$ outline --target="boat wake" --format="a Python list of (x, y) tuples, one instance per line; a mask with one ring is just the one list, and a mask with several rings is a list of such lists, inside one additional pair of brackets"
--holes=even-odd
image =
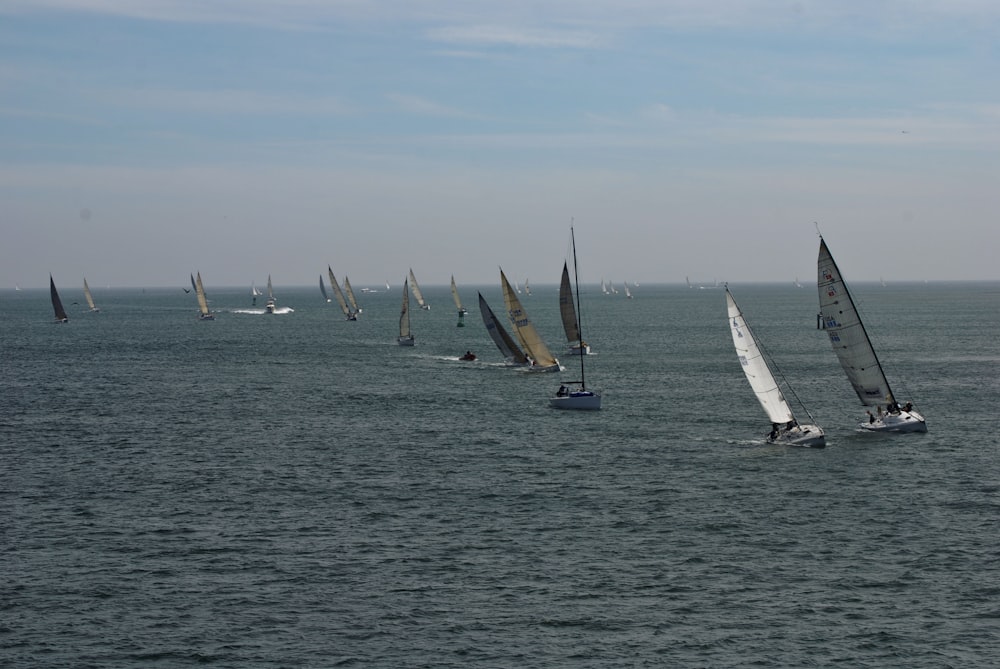
[(261, 315), (279, 315), (291, 313), (294, 313), (294, 309), (287, 307), (281, 307), (276, 309), (270, 313), (264, 309), (235, 309), (230, 312), (232, 313), (238, 314)]

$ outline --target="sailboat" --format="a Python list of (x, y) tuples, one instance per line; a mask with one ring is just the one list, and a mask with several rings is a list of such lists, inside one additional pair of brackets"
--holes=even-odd
[(346, 319), (350, 321), (357, 321), (357, 316), (351, 310), (348, 305), (330, 266), (328, 264), (328, 277), (337, 302), (341, 309)]
[(52, 304), (54, 310), (55, 320), (56, 323), (68, 323), (68, 316), (63, 306), (52, 276), (50, 272), (50, 292)]
[(355, 316), (354, 320), (356, 320), (356, 316), (361, 313), (362, 310), (359, 306), (347, 276), (345, 276), (344, 285), (344, 291)]
[(568, 269), (568, 263), (564, 262), (564, 266), (561, 277), (559, 298), (560, 312), (564, 330), (569, 347), (569, 353), (573, 355), (585, 355), (590, 354), (591, 350), (589, 345), (581, 339), (576, 310)]
[(194, 273), (190, 274), (190, 280), (192, 288), (191, 290), (185, 289), (187, 288), (184, 289), (185, 293), (190, 293), (191, 291), (192, 290), (197, 291), (197, 289), (194, 274), (192, 274)]
[[(823, 430), (814, 424), (799, 424), (783, 394), (770, 365), (752, 330), (734, 299), (727, 285), (725, 289), (729, 324), (737, 355), (750, 385), (762, 407), (772, 422), (772, 429), (766, 439), (770, 443), (807, 447), (825, 447), (825, 436)], [(787, 387), (787, 380), (782, 378)]]
[(412, 269), (411, 267), (409, 273), (409, 280), (413, 295), (421, 309), (428, 310), (430, 309), (430, 305), (426, 304), (423, 296)]
[(531, 296), (531, 292), (528, 279), (526, 277), (524, 284), (524, 291), (527, 296)]
[(84, 292), (85, 298), (87, 302), (91, 312), (100, 312), (100, 309), (96, 306), (87, 281), (84, 277)]
[(504, 297), (505, 305), (516, 335), (526, 353), (532, 362), (530, 370), (540, 372), (555, 372), (560, 370), (560, 363), (551, 353), (541, 338), (523, 307), (514, 289), (501, 268), (501, 280)]
[(195, 284), (195, 288), (199, 309), (199, 320), (213, 320), (215, 319), (214, 315), (209, 310), (208, 304), (199, 270)]
[(858, 397), (864, 406), (877, 407), (877, 416), (868, 411), (868, 421), (861, 424), (861, 428), (873, 431), (908, 432), (927, 432), (925, 418), (913, 409), (910, 402), (901, 407), (890, 387), (852, 297), (824, 240), (821, 235), (818, 262), (818, 286), (820, 309), (820, 327), (826, 330), (838, 359)]
[(252, 282), (251, 289), (252, 303), (255, 307), (256, 303), (257, 297), (262, 295), (261, 291), (255, 288), (255, 282)]
[(627, 299), (633, 299), (633, 296), (630, 289), (629, 285), (627, 281), (624, 282), (624, 286), (625, 294)]
[(410, 291), (406, 277), (404, 280), (401, 310), (399, 324), (399, 336), (397, 341), (400, 346), (414, 346), (415, 340), (410, 328), (410, 322), (409, 309), (410, 307), (409, 298)]
[(485, 326), (490, 336), (508, 363), (514, 365), (530, 365), (530, 360), (514, 339), (503, 327), (485, 300), (481, 293), (478, 294), (480, 312)]
[(274, 296), (273, 291), (271, 276), (268, 274), (267, 291), (267, 300), (265, 306), (266, 313), (273, 314), (276, 308), (276, 300)]
[[(555, 397), (550, 398), (550, 405), (555, 408), (564, 409), (589, 410), (597, 410), (601, 409), (602, 395), (586, 388), (585, 369), (582, 347), (586, 346), (583, 339), (581, 323), (579, 317), (580, 309), (577, 258), (575, 244), (575, 234), (571, 225), (571, 235), (574, 266), (574, 282), (576, 286), (576, 304), (575, 333), (581, 347), (581, 352), (579, 356), (580, 366), (580, 380), (567, 383), (580, 386), (578, 390), (572, 390), (564, 384), (561, 385)], [(566, 268), (566, 263), (564, 263), (564, 277), (569, 277)], [(565, 311), (563, 311), (564, 323), (565, 325)], [(562, 287), (560, 300), (562, 305)], [(570, 302), (572, 302), (572, 293), (570, 293)]]
[(319, 286), (320, 290), (325, 302), (329, 303), (331, 301), (328, 295), (325, 287), (324, 280), (322, 274), (320, 274), (319, 279)]
[(453, 298), (459, 318), (457, 325), (457, 327), (465, 327), (464, 318), (468, 311), (462, 305), (458, 292), (456, 283), (453, 274), (451, 277), (451, 290)]

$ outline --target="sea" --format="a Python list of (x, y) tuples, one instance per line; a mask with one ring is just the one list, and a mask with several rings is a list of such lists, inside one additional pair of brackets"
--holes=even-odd
[(458, 287), (469, 312), (460, 322), (447, 285), (423, 288), (431, 310), (412, 309), (413, 349), (396, 345), (403, 285), (359, 293), (363, 314), (351, 323), (313, 287), (275, 288), (281, 313), (266, 315), (247, 288), (207, 288), (216, 321), (198, 321), (194, 295), (177, 288), (96, 288), (99, 313), (87, 312), (81, 288), (57, 281), (71, 320), (55, 325), (47, 290), (0, 290), (0, 667), (393, 667), (990, 667), (1000, 655), (1000, 282), (851, 284), (894, 391), (927, 417), (927, 434), (875, 434), (858, 430), (864, 413), (817, 322), (818, 300), (815, 285), (731, 283), (731, 291), (788, 385), (800, 423), (810, 419), (826, 429), (827, 447), (815, 450), (766, 444), (770, 424), (748, 385), (734, 351), (722, 288), (641, 284), (630, 298), (581, 287), (587, 385), (603, 392), (602, 411), (559, 411), (548, 405), (560, 382), (580, 378), (580, 360), (564, 354), (556, 284), (533, 286), (523, 306), (566, 369), (560, 374), (531, 373), (505, 366), (479, 318), (477, 292), (504, 314), (499, 285)]

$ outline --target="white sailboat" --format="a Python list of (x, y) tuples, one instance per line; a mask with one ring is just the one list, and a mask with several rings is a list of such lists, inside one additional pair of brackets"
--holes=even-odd
[(328, 266), (328, 276), (334, 296), (344, 315), (346, 320), (353, 321), (357, 320), (356, 314), (352, 312), (348, 305), (344, 295), (329, 265)]
[(523, 307), (516, 293), (501, 268), (501, 280), (504, 297), (505, 305), (516, 335), (521, 345), (532, 362), (530, 371), (547, 372), (555, 372), (560, 370), (560, 363), (551, 353), (541, 338)]
[(273, 314), (276, 308), (276, 300), (274, 296), (273, 291), (271, 276), (268, 274), (267, 291), (267, 300), (265, 306), (266, 313)]
[(820, 309), (820, 327), (826, 330), (834, 350), (852, 386), (863, 405), (877, 408), (877, 416), (868, 411), (868, 420), (860, 425), (864, 429), (874, 431), (907, 432), (927, 432), (925, 418), (913, 409), (910, 402), (900, 406), (888, 383), (852, 297), (824, 240), (820, 237), (818, 264), (818, 286)]
[(50, 295), (53, 308), (54, 309), (55, 323), (68, 323), (68, 316), (63, 306), (52, 276), (50, 272)]
[(530, 365), (530, 361), (526, 354), (521, 350), (517, 343), (501, 324), (485, 300), (481, 293), (478, 293), (479, 305), (482, 318), (488, 333), (504, 357), (508, 364), (525, 366)]
[(252, 305), (256, 305), (257, 296), (258, 297), (262, 295), (261, 291), (255, 287), (255, 283), (252, 281), (251, 289)]
[(86, 278), (84, 278), (84, 294), (90, 310), (92, 312), (100, 312), (100, 309), (96, 306), (93, 298)]
[(561, 318), (564, 330), (569, 347), (569, 353), (573, 355), (586, 355), (591, 353), (591, 348), (586, 342), (582, 340), (580, 335), (577, 314), (568, 269), (568, 263), (564, 262), (560, 285), (559, 301)]
[(633, 296), (630, 289), (629, 285), (627, 281), (624, 282), (624, 286), (625, 294), (627, 299), (633, 299)]
[(362, 309), (359, 306), (348, 278), (345, 274), (344, 287), (344, 291), (355, 316), (355, 321), (357, 315), (361, 313)]
[(757, 398), (772, 423), (772, 429), (766, 439), (770, 443), (807, 447), (825, 447), (825, 436), (823, 430), (814, 424), (799, 424), (783, 394), (770, 365), (752, 330), (726, 285), (726, 298), (729, 323), (737, 355), (747, 379)]
[(199, 270), (196, 277), (195, 287), (196, 295), (199, 307), (199, 320), (214, 320), (215, 316), (210, 311), (207, 303), (207, 299), (202, 280)]
[(463, 306), (458, 292), (456, 283), (453, 274), (451, 277), (451, 291), (459, 318), (457, 327), (464, 327), (464, 317), (467, 313), (467, 311)]
[(410, 267), (409, 276), (410, 287), (413, 293), (414, 298), (416, 299), (420, 308), (426, 310), (430, 310), (430, 305), (426, 303), (423, 296), (412, 269)]
[(397, 341), (399, 346), (414, 346), (415, 340), (410, 328), (409, 304), (410, 290), (405, 277), (404, 279), (401, 310), (399, 322), (399, 336)]
[[(558, 409), (597, 410), (601, 409), (602, 395), (587, 388), (585, 378), (584, 354), (579, 354), (580, 366), (580, 381), (566, 382), (575, 385), (579, 385), (579, 389), (574, 390), (562, 383), (555, 397), (550, 398), (550, 405)], [(580, 309), (577, 259), (575, 245), (575, 234), (571, 226), (571, 236), (574, 265), (574, 282), (577, 288), (576, 293), (575, 333), (581, 347), (586, 346), (582, 336), (582, 327), (579, 317)], [(568, 277), (566, 263), (564, 263), (564, 278)], [(571, 305), (573, 298), (571, 292), (569, 297)], [(565, 311), (563, 311), (564, 323), (565, 325)], [(560, 300), (562, 307), (562, 289)]]

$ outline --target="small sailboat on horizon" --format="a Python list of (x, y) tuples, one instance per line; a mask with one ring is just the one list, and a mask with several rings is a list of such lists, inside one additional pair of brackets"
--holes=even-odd
[(406, 278), (404, 278), (401, 309), (399, 323), (399, 335), (397, 341), (398, 345), (403, 346), (414, 346), (415, 342), (415, 338), (411, 331), (409, 310), (410, 312), (410, 289)]
[[(746, 377), (759, 402), (772, 423), (772, 429), (766, 438), (769, 443), (821, 448), (825, 446), (825, 436), (823, 430), (814, 424), (799, 424), (781, 390), (772, 369), (756, 336), (726, 285), (725, 289), (728, 318), (736, 352)], [(782, 377), (790, 391), (788, 381)]]
[(925, 417), (913, 409), (911, 401), (900, 405), (890, 386), (850, 292), (821, 234), (818, 261), (818, 286), (820, 310), (819, 327), (827, 332), (832, 346), (851, 385), (863, 405), (877, 409), (877, 415), (867, 411), (868, 420), (859, 425), (863, 430), (894, 432), (927, 432)]
[(83, 281), (84, 285), (84, 295), (86, 300), (89, 307), (90, 312), (96, 313), (101, 311), (96, 305), (87, 281), (85, 276)]
[(199, 308), (199, 320), (215, 320), (215, 316), (210, 312), (207, 301), (207, 297), (203, 285), (199, 270), (195, 284), (195, 290)]
[(456, 327), (465, 327), (464, 318), (468, 311), (463, 307), (457, 288), (454, 276), (453, 274), (451, 277), (451, 291), (458, 315), (459, 319)]
[(60, 298), (51, 273), (50, 274), (50, 295), (53, 308), (54, 309), (55, 323), (68, 323), (68, 316), (64, 308)]
[[(572, 256), (574, 261), (574, 279), (576, 287), (576, 303), (574, 332), (581, 348), (578, 356), (580, 364), (580, 380), (565, 382), (561, 385), (555, 397), (550, 398), (550, 405), (555, 408), (562, 409), (587, 410), (601, 410), (602, 395), (588, 388), (586, 384), (584, 356), (582, 348), (586, 346), (583, 338), (580, 317), (580, 303), (577, 258), (575, 244), (575, 232), (571, 225)], [(569, 388), (566, 384), (578, 385), (580, 389), (574, 390)], [(564, 261), (564, 277), (568, 277), (567, 266)], [(569, 301), (572, 305), (573, 296), (570, 290)], [(562, 291), (561, 289), (561, 306), (563, 306)], [(566, 311), (563, 311), (564, 325)], [(567, 336), (571, 331), (567, 330)]]

